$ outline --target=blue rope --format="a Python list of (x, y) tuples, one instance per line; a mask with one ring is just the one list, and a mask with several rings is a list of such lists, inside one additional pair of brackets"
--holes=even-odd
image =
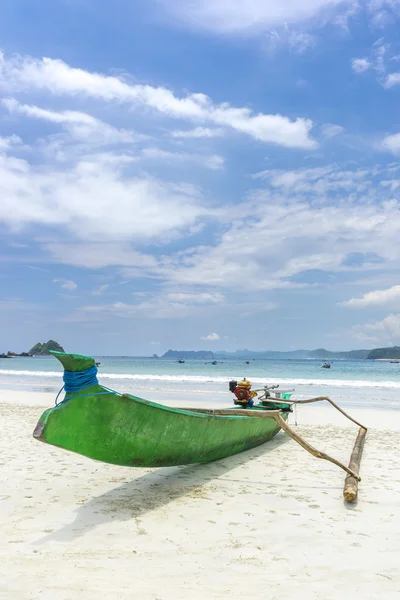
[(63, 379), (64, 385), (58, 393), (54, 404), (57, 406), (69, 398), (65, 398), (61, 403), (57, 403), (58, 398), (63, 390), (65, 390), (66, 394), (71, 394), (98, 384), (97, 374), (98, 370), (96, 364), (92, 368), (78, 372), (64, 371)]
[(64, 389), (67, 394), (77, 392), (83, 389), (91, 387), (98, 384), (97, 374), (98, 370), (96, 364), (92, 368), (82, 371), (78, 372), (64, 371), (63, 379), (64, 383)]

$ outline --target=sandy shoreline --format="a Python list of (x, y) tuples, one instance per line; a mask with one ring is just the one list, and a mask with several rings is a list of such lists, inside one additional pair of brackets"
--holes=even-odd
[[(61, 600), (101, 598), (159, 600), (223, 598), (318, 599), (339, 599), (352, 592), (362, 599), (397, 598), (400, 588), (398, 569), (400, 480), (398, 451), (400, 439), (398, 412), (355, 411), (351, 413), (369, 426), (362, 466), (359, 503), (347, 507), (342, 500), (343, 474), (335, 465), (313, 458), (281, 432), (273, 441), (254, 450), (207, 465), (154, 470), (121, 468), (99, 463), (36, 442), (31, 435), (42, 408), (54, 404), (54, 394), (0, 393), (1, 438), (0, 503), (0, 556), (3, 574), (0, 580), (0, 597), (9, 600), (41, 599)], [(300, 410), (298, 431), (317, 446), (347, 463), (357, 431), (342, 418), (339, 425), (331, 409)], [(314, 420), (321, 422), (328, 415), (325, 425), (312, 424)]]

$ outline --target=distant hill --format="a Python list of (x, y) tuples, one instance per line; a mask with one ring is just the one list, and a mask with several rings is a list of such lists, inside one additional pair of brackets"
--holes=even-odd
[(161, 358), (172, 359), (177, 359), (181, 358), (186, 359), (214, 359), (214, 354), (210, 351), (185, 351), (187, 350), (177, 351), (169, 349)]
[(314, 350), (276, 351), (271, 350), (265, 351), (254, 351), (246, 349), (239, 349), (234, 352), (229, 352), (221, 350), (213, 352), (209, 351), (182, 351), (169, 350), (160, 358), (177, 359), (181, 358), (216, 359), (300, 359), (331, 360), (336, 359), (361, 360), (369, 358), (371, 351), (363, 349), (359, 350), (343, 351), (333, 352), (322, 348)]
[(367, 359), (371, 351), (369, 350), (357, 350), (337, 352), (333, 352), (323, 349), (317, 349), (308, 353), (308, 358), (323, 359), (351, 359), (355, 360), (360, 359)]
[(287, 358), (308, 358), (309, 351), (305, 350), (300, 350), (284, 352), (278, 351), (253, 351), (246, 349), (241, 350), (236, 350), (235, 352), (217, 351), (214, 354), (216, 358), (268, 358), (272, 359)]
[(348, 360), (381, 359), (400, 359), (400, 346), (381, 348), (370, 350), (365, 349), (346, 351), (330, 351), (323, 348), (310, 351), (308, 350), (300, 350), (283, 352), (281, 351), (253, 351), (246, 349), (229, 352), (221, 350), (213, 352), (209, 351), (182, 351), (169, 350), (160, 358), (177, 359), (219, 359), (223, 358), (230, 359), (302, 359), (329, 360), (337, 359)]
[(37, 356), (50, 355), (50, 350), (54, 351), (65, 352), (61, 345), (57, 342), (53, 340), (49, 340), (48, 342), (44, 343), (38, 343), (33, 346), (30, 350), (28, 354)]
[(367, 357), (369, 359), (400, 359), (400, 348), (398, 345), (393, 347), (389, 347), (379, 348), (370, 351)]
[(277, 359), (318, 359), (322, 360), (327, 359), (352, 359), (354, 360), (367, 358), (371, 350), (358, 350), (333, 352), (325, 349), (317, 349), (312, 351), (306, 350), (300, 350), (283, 352), (279, 351), (264, 351), (256, 352), (245, 349), (243, 350), (238, 350), (235, 352), (227, 352), (221, 351), (215, 352), (215, 357), (236, 358), (254, 358)]

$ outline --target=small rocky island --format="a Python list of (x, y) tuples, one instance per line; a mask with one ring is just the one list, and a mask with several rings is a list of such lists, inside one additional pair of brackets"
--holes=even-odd
[(61, 345), (57, 342), (53, 340), (49, 340), (48, 342), (44, 343), (38, 343), (33, 346), (28, 352), (17, 353), (9, 351), (6, 353), (0, 354), (0, 358), (28, 357), (37, 356), (45, 356), (50, 354), (50, 350), (64, 352), (64, 350)]
[(57, 342), (53, 340), (49, 340), (48, 342), (44, 343), (40, 343), (40, 342), (36, 344), (30, 349), (28, 354), (32, 356), (45, 356), (50, 354), (50, 351), (55, 351), (64, 352), (63, 347)]

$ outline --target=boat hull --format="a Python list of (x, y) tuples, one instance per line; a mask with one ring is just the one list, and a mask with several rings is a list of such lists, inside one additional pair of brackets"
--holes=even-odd
[(214, 461), (258, 446), (273, 438), (280, 429), (279, 424), (271, 417), (260, 418), (245, 416), (194, 412), (164, 406), (129, 395), (122, 395), (108, 391), (99, 384), (81, 393), (74, 394), (66, 401), (55, 407), (44, 412), (39, 421), (34, 432), (34, 438), (102, 462), (131, 467), (164, 467)]

